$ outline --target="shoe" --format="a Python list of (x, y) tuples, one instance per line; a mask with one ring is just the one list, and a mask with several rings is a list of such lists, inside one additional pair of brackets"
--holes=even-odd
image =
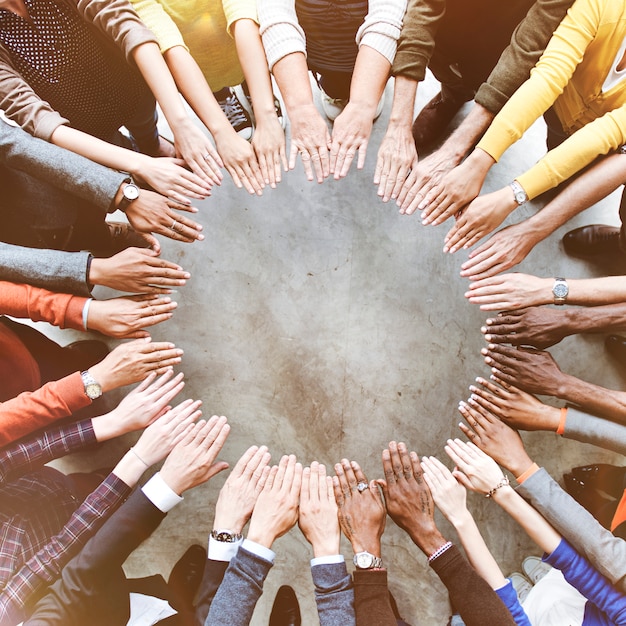
[[(241, 84), (242, 90), (246, 98), (247, 106), (248, 111), (249, 111), (254, 125), (256, 125), (256, 121), (254, 115), (254, 111), (251, 97), (248, 88), (247, 82), (245, 81)], [(283, 114), (281, 105), (279, 99), (273, 94), (274, 102), (274, 107), (277, 118), (281, 126), (284, 130), (286, 126), (286, 120)]]
[[(624, 480), (626, 477), (626, 467), (622, 467), (606, 464), (597, 464), (593, 465), (583, 466), (573, 468), (570, 473), (586, 484), (602, 491), (618, 499), (622, 496), (624, 489)], [(619, 341), (626, 357), (626, 344), (624, 339), (616, 336), (611, 336)]]
[(253, 132), (253, 125), (250, 115), (239, 99), (234, 91), (229, 87), (225, 87), (214, 95), (223, 112), (234, 129), (241, 137), (247, 140), (251, 139)]
[(168, 582), (169, 587), (177, 601), (181, 603), (187, 608), (192, 607), (194, 598), (202, 580), (207, 559), (207, 551), (202, 545), (195, 544), (190, 546), (187, 550), (174, 566), (171, 571)]
[(279, 588), (273, 605), (268, 624), (268, 626), (301, 626), (301, 616), (297, 597), (292, 587), (285, 585)]
[(417, 151), (420, 153), (440, 139), (443, 133), (464, 103), (453, 100), (444, 100), (440, 91), (419, 113), (413, 124), (412, 131)]
[(526, 577), (530, 580), (533, 585), (543, 578), (552, 568), (549, 564), (543, 562), (540, 557), (532, 556), (527, 556), (522, 563), (522, 569)]
[(129, 247), (146, 248), (150, 248), (150, 243), (143, 234), (134, 230), (130, 224), (119, 222), (107, 222), (110, 236), (110, 244), (109, 251), (115, 254), (124, 250)]
[(578, 257), (608, 256), (618, 254), (622, 254), (619, 243), (620, 235), (620, 228), (606, 225), (588, 225), (570, 231), (563, 236), (562, 240), (564, 249), (567, 254)]
[(613, 501), (601, 495), (596, 489), (577, 478), (572, 473), (565, 473), (563, 477), (565, 489), (574, 499), (597, 519), (596, 514), (606, 505)]
[(331, 98), (322, 88), (321, 93), (322, 108), (326, 116), (330, 121), (334, 121), (343, 111), (348, 102), (348, 99)]
[(70, 351), (74, 360), (76, 369), (82, 371), (88, 369), (101, 361), (108, 355), (110, 351), (108, 347), (104, 342), (96, 340), (80, 340), (72, 343), (64, 347), (64, 350)]
[(608, 353), (622, 365), (626, 367), (626, 338), (618, 335), (608, 335), (605, 340), (605, 347)]
[(532, 584), (522, 573), (514, 572), (508, 576), (511, 581), (514, 588), (517, 594), (520, 603), (523, 603), (526, 598), (532, 589)]

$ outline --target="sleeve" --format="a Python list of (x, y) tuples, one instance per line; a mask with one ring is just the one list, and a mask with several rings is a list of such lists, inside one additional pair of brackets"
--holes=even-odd
[(392, 65), (396, 54), (397, 44), (402, 28), (403, 20), (407, 6), (407, 0), (369, 0), (368, 11), (363, 23), (357, 32), (356, 42), (358, 46), (366, 45), (383, 55)]
[[(565, 540), (562, 540), (558, 547), (548, 556), (544, 556), (543, 560), (561, 571), (566, 580), (584, 596), (596, 607), (609, 618), (611, 624), (618, 626), (626, 624), (626, 596), (614, 588), (608, 580), (603, 576)], [(595, 620), (589, 623), (603, 623)], [(585, 617), (589, 611), (586, 606)]]
[(354, 601), (356, 621), (359, 626), (398, 626), (390, 603), (387, 576), (387, 570), (374, 571), (357, 569), (353, 572), (354, 590)]
[(514, 626), (515, 622), (512, 616), (496, 593), (472, 567), (462, 555), (456, 546), (452, 546), (438, 557), (432, 560), (430, 564), (448, 590), (451, 602), (461, 616), (466, 626), (483, 626), (487, 624), (497, 624), (501, 626)]
[(269, 68), (271, 72), (274, 65), (284, 57), (292, 53), (300, 52), (306, 55), (306, 40), (304, 30), (299, 26), (295, 8), (295, 0), (258, 0), (257, 4), (261, 38), (264, 46)]
[(402, 76), (419, 82), (423, 80), (435, 46), (435, 37), (441, 20), (445, 13), (446, 0), (409, 0), (400, 35), (397, 50), (392, 68), (392, 75), (397, 76)]
[(229, 564), (229, 561), (219, 561), (208, 559), (206, 563), (202, 580), (199, 589), (195, 610), (196, 624), (201, 625), (205, 624), (212, 603), (216, 593), (220, 586)]
[(273, 564), (269, 561), (249, 551), (242, 545), (228, 567), (221, 584), (213, 600), (204, 626), (248, 626), (257, 602), (262, 593), (263, 584)]
[(90, 289), (87, 280), (88, 265), (90, 254), (86, 252), (68, 252), (29, 248), (7, 244), (0, 242), (0, 281), (27, 282), (35, 286), (56, 291), (63, 291), (89, 297)]
[(112, 473), (105, 480), (81, 505), (58, 534), (51, 538), (49, 542), (23, 565), (7, 584), (0, 594), (0, 623), (20, 622), (23, 618), (24, 607), (27, 602), (56, 580), (65, 566), (78, 552), (111, 514), (118, 508), (131, 492), (131, 488)]
[(75, 423), (51, 428), (26, 439), (8, 445), (0, 449), (0, 484), (6, 483), (42, 466), (50, 461), (83, 449), (98, 442), (90, 419)]
[(626, 456), (626, 426), (583, 412), (572, 407), (568, 407), (564, 433), (564, 437), (586, 443), (592, 444)]
[(351, 578), (347, 571), (345, 561), (340, 563), (315, 565), (311, 567), (311, 571), (315, 590), (315, 596), (320, 626), (334, 626), (338, 624), (345, 626), (355, 625), (354, 598), (354, 592)]
[(475, 101), (493, 113), (497, 113), (520, 85), (529, 78), (530, 72), (544, 51), (550, 39), (571, 5), (573, 0), (537, 0), (529, 10), (527, 15), (514, 31), (510, 44), (503, 52), (496, 66), (476, 94)]
[(596, 565), (597, 569), (613, 583), (622, 592), (626, 591), (626, 542), (601, 526), (595, 519), (554, 481), (542, 467), (515, 489), (578, 551)]
[(162, 53), (176, 46), (183, 46), (188, 52), (188, 49), (178, 27), (162, 5), (158, 0), (131, 0), (131, 4), (143, 22), (156, 37)]
[(241, 19), (250, 19), (258, 24), (259, 21), (257, 9), (257, 3), (253, 0), (222, 0), (222, 4), (227, 24), (227, 30), (232, 36), (231, 29), (232, 24)]
[(36, 430), (49, 426), (52, 422), (69, 416), (76, 411), (91, 404), (91, 400), (86, 395), (80, 372), (76, 372), (58, 381), (52, 381), (33, 392), (25, 392), (12, 399), (0, 404), (0, 446), (4, 446)]
[(500, 588), (495, 590), (496, 593), (511, 614), (517, 626), (532, 626), (532, 625), (520, 603), (518, 596), (510, 580), (507, 579), (506, 585)]

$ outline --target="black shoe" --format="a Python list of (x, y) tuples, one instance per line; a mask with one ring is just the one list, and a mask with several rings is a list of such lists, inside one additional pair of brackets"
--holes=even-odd
[(626, 367), (626, 338), (618, 335), (608, 335), (605, 340), (605, 347), (608, 353), (623, 366)]
[(427, 148), (432, 146), (441, 136), (452, 120), (465, 103), (454, 100), (448, 100), (444, 99), (440, 91), (420, 112), (413, 124), (412, 132), (418, 154)]
[(172, 568), (168, 581), (168, 585), (177, 602), (182, 603), (185, 608), (192, 608), (193, 601), (202, 579), (207, 558), (207, 553), (205, 548), (197, 544), (193, 544), (188, 549)]
[(620, 228), (606, 225), (588, 225), (568, 232), (562, 238), (564, 249), (568, 255), (580, 257), (609, 256), (622, 254), (619, 243), (620, 235)]
[(292, 587), (285, 585), (279, 588), (273, 605), (269, 621), (268, 626), (301, 626), (301, 616), (298, 601), (295, 592)]
[(75, 364), (76, 369), (83, 371), (102, 361), (108, 355), (110, 351), (108, 347), (104, 342), (96, 340), (80, 340), (72, 343), (64, 347), (64, 350), (69, 351)]
[(581, 481), (586, 485), (596, 488), (618, 499), (622, 496), (624, 489), (624, 479), (626, 476), (626, 467), (622, 467), (602, 463), (598, 464), (576, 467), (571, 470), (572, 475)]
[(249, 140), (252, 138), (253, 130), (252, 120), (248, 112), (239, 99), (234, 90), (229, 87), (225, 87), (214, 95), (220, 107), (235, 131), (244, 139)]

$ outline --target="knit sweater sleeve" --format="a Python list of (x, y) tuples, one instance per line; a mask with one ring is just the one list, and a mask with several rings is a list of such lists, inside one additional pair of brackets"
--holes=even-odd
[(315, 591), (315, 596), (320, 626), (349, 626), (355, 624), (354, 599), (354, 592), (351, 578), (347, 571), (346, 564), (342, 563), (312, 565), (311, 570)]
[(176, 46), (181, 46), (188, 50), (181, 33), (178, 27), (159, 0), (131, 0), (131, 4), (141, 19), (144, 23), (156, 37), (162, 53)]
[(270, 71), (276, 63), (289, 54), (300, 52), (306, 55), (306, 39), (304, 31), (299, 24), (295, 8), (295, 0), (258, 0), (257, 4), (260, 32)]
[(585, 443), (589, 443), (621, 454), (626, 456), (626, 426), (583, 412), (572, 407), (568, 407), (564, 433), (565, 438), (573, 439)]
[(369, 0), (368, 11), (363, 23), (357, 32), (356, 39), (357, 46), (366, 45), (381, 53), (392, 65), (396, 54), (397, 44), (401, 32), (403, 20), (407, 6), (407, 0)]
[(231, 29), (232, 25), (237, 21), (241, 19), (250, 19), (258, 24), (259, 21), (256, 0), (223, 0), (222, 4), (227, 23), (227, 30), (232, 36)]

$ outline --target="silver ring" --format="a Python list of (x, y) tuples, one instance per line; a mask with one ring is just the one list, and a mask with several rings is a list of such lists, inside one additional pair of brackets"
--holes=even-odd
[(206, 153), (208, 154), (203, 155), (203, 159), (206, 161), (207, 161), (211, 158), (210, 155), (211, 154)]
[(368, 483), (364, 482), (359, 482), (357, 486), (357, 490), (361, 493), (367, 490), (369, 486)]
[(175, 227), (177, 223), (176, 219), (175, 221), (174, 219), (170, 228), (171, 230), (176, 232), (176, 228)]

